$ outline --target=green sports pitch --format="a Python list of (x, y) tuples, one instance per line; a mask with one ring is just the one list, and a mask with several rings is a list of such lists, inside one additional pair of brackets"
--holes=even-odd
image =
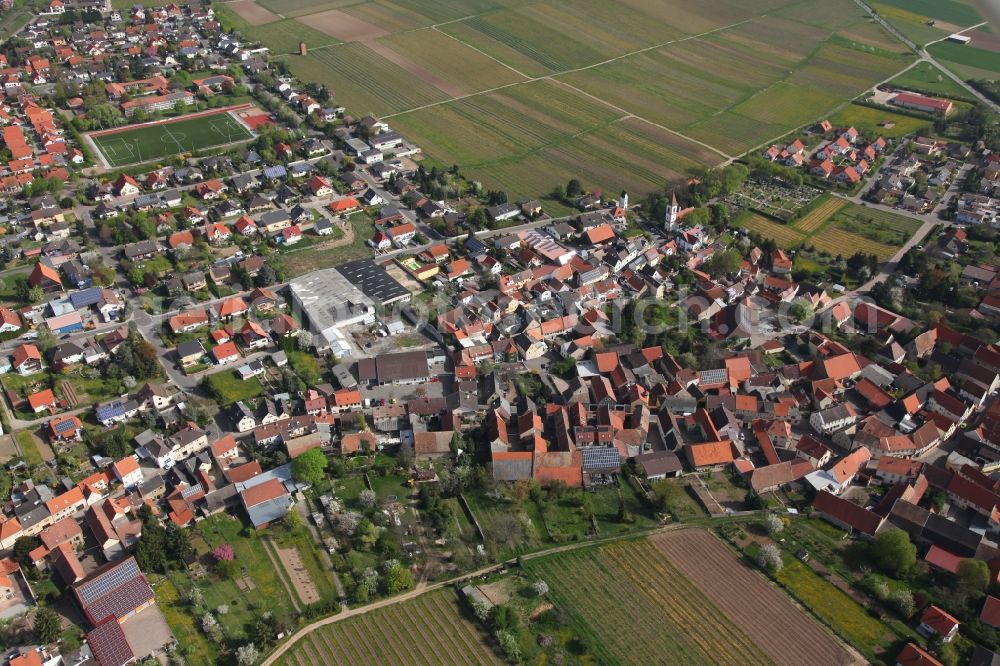
[(243, 125), (226, 112), (187, 119), (159, 123), (99, 136), (91, 136), (94, 143), (101, 152), (109, 166), (116, 167), (158, 160), (180, 153), (191, 152), (253, 138), (253, 134)]

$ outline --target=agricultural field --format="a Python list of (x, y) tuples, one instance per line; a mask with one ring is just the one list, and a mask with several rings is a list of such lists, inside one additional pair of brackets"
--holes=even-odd
[(929, 47), (928, 51), (937, 59), (963, 79), (982, 79), (995, 80), (1000, 77), (1000, 52), (978, 48), (972, 45), (964, 45), (948, 41), (935, 43)]
[(335, 9), (353, 4), (359, 0), (258, 0), (259, 4), (277, 14), (291, 17), (305, 15), (329, 9)]
[(481, 630), (467, 618), (452, 590), (447, 587), (398, 604), (372, 610), (362, 615), (316, 629), (295, 643), (276, 663), (282, 666), (302, 666), (316, 664), (437, 664), (450, 663), (473, 664), (503, 664)]
[[(551, 597), (558, 609), (567, 614), (577, 635), (593, 637), (588, 647), (599, 663), (661, 663), (710, 664), (715, 663), (844, 664), (853, 662), (847, 650), (797, 609), (790, 600), (735, 558), (726, 547), (709, 534), (699, 530), (681, 530), (639, 541), (625, 542), (557, 554), (525, 562), (526, 570), (549, 584)], [(792, 632), (798, 639), (792, 643), (786, 639)]]
[(956, 31), (979, 23), (983, 20), (971, 3), (962, 2), (957, 0), (878, 0), (869, 4), (878, 12), (878, 14), (916, 44), (921, 45), (944, 38)]
[[(301, 80), (321, 83), (336, 91), (339, 102), (346, 105), (352, 114), (360, 116), (369, 113), (384, 115), (448, 100), (449, 96), (428, 83), (421, 80), (362, 43), (354, 42), (311, 52), (306, 58), (298, 57), (288, 60), (294, 75)], [(412, 139), (419, 140), (415, 135)]]
[(215, 10), (217, 16), (226, 29), (234, 29), (248, 39), (266, 44), (273, 53), (289, 53), (298, 52), (299, 41), (305, 42), (308, 48), (327, 46), (338, 43), (338, 40), (295, 19), (285, 19), (258, 25), (249, 23), (226, 4), (220, 4)]
[[(549, 0), (541, 3), (522, 0), (366, 0), (292, 0), (291, 4), (260, 0), (263, 6), (280, 13), (283, 19), (244, 30), (277, 52), (293, 52), (300, 38), (313, 48), (306, 57), (290, 56), (287, 61), (298, 78), (327, 85), (353, 116), (375, 113), (422, 147), (430, 164), (460, 166), (470, 177), (515, 196), (540, 195), (573, 177), (596, 189), (646, 192), (752, 149), (830, 114), (876, 82), (902, 70), (913, 58), (899, 42), (868, 18), (852, 0), (766, 0), (721, 0), (708, 4), (694, 0), (649, 3), (638, 0)], [(553, 119), (553, 107), (569, 101), (571, 111)]]
[(835, 226), (831, 225), (824, 228), (818, 233), (809, 238), (808, 244), (814, 247), (818, 250), (827, 252), (835, 256), (847, 257), (859, 251), (868, 254), (874, 254), (881, 260), (889, 259), (896, 251), (897, 247), (889, 245), (865, 238), (857, 234), (845, 231)]
[(767, 238), (771, 238), (780, 246), (786, 248), (795, 248), (805, 240), (805, 235), (790, 226), (776, 222), (756, 213), (749, 213), (734, 220), (732, 226), (743, 228), (753, 231)]
[(890, 81), (891, 85), (906, 89), (959, 99), (972, 98), (969, 92), (932, 63), (922, 61), (906, 72)]
[(847, 205), (847, 201), (834, 197), (828, 197), (813, 209), (794, 222), (793, 227), (797, 230), (806, 234), (814, 232), (820, 227), (832, 216), (841, 209)]
[(901, 246), (920, 228), (921, 224), (919, 220), (889, 212), (850, 204), (840, 209), (833, 219), (834, 225), (839, 228), (865, 237), (870, 240), (894, 246)]
[[(728, 617), (733, 626), (748, 633), (777, 664), (813, 663), (834, 664), (863, 663), (862, 658), (813, 621), (761, 575), (736, 558), (726, 545), (707, 531), (691, 529), (656, 535), (649, 540), (679, 573), (685, 576)], [(794, 643), (787, 640), (787, 636), (796, 636)]]
[(797, 599), (853, 644), (870, 653), (889, 647), (894, 637), (886, 626), (868, 614), (866, 609), (845, 593), (833, 586), (808, 567), (791, 556), (786, 556), (784, 568), (775, 577)]
[(158, 160), (180, 153), (186, 153), (250, 139), (254, 136), (246, 127), (226, 112), (186, 119), (174, 120), (98, 135), (89, 135), (109, 165), (115, 167)]
[(846, 257), (858, 251), (876, 255), (882, 260), (889, 258), (921, 227), (919, 220), (889, 212), (871, 209), (832, 197), (789, 225), (784, 225), (756, 213), (747, 213), (739, 217), (733, 222), (734, 226), (749, 229), (774, 240), (782, 247), (792, 249), (802, 246), (812, 246), (818, 250)]

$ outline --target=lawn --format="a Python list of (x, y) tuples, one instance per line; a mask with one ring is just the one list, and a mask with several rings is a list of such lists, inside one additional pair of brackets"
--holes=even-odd
[(114, 167), (162, 159), (169, 156), (227, 144), (252, 138), (252, 133), (244, 126), (227, 113), (223, 112), (189, 119), (173, 120), (97, 136), (91, 135), (92, 139), (110, 165)]
[[(253, 583), (253, 589), (241, 591), (235, 581), (228, 580), (217, 583), (208, 582), (210, 588), (217, 584), (219, 589), (212, 593), (219, 595), (220, 602), (229, 597), (228, 603), (237, 598), (243, 598), (242, 606), (246, 608), (255, 607), (262, 610), (270, 610), (277, 615), (288, 615), (293, 610), (291, 601), (275, 570), (256, 535), (250, 537), (244, 536), (244, 522), (222, 513), (200, 522), (196, 530), (204, 541), (209, 552), (225, 542), (233, 546), (236, 562)], [(206, 588), (206, 602), (210, 596)]]
[(895, 637), (888, 627), (870, 615), (866, 609), (840, 590), (790, 555), (785, 557), (785, 566), (775, 577), (792, 595), (820, 618), (838, 634), (870, 655), (892, 644)]
[(371, 249), (365, 242), (375, 233), (370, 217), (361, 213), (355, 213), (348, 218), (353, 231), (353, 241), (349, 244), (332, 248), (328, 247), (309, 247), (300, 251), (292, 250), (282, 255), (282, 261), (286, 267), (290, 277), (296, 277), (312, 271), (335, 266), (353, 260), (370, 257), (372, 253)]
[(227, 406), (238, 401), (251, 399), (263, 394), (263, 387), (257, 376), (245, 381), (239, 378), (232, 369), (224, 369), (219, 372), (209, 375), (205, 379), (210, 391), (220, 402), (221, 406)]
[(29, 430), (22, 430), (15, 433), (15, 438), (20, 449), (25, 463), (31, 467), (43, 464), (44, 461), (34, 436)]
[[(837, 127), (845, 127), (852, 126), (872, 136), (882, 136), (888, 138), (896, 138), (915, 133), (920, 133), (924, 128), (931, 131), (931, 121), (896, 113), (888, 109), (880, 109), (858, 104), (850, 104), (833, 114), (829, 119), (832, 124)], [(890, 128), (882, 125), (887, 122), (894, 125)]]
[(906, 72), (890, 81), (892, 85), (915, 91), (960, 99), (971, 99), (971, 94), (934, 64), (922, 61)]
[(174, 581), (153, 574), (150, 578), (157, 602), (170, 628), (183, 650), (183, 654), (190, 663), (204, 664), (215, 663), (218, 655), (216, 648), (195, 625), (195, 619), (187, 612), (183, 603), (180, 599)]

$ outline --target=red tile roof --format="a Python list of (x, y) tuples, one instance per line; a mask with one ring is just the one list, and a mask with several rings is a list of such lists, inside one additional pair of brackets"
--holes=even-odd
[(896, 659), (897, 666), (943, 666), (940, 662), (924, 650), (913, 643), (908, 643), (899, 654)]
[(247, 489), (242, 492), (243, 501), (245, 506), (249, 508), (271, 500), (273, 500), (288, 494), (283, 484), (278, 480), (273, 478)]

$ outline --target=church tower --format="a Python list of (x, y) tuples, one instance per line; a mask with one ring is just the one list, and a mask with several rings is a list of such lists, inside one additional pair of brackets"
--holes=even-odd
[(628, 194), (624, 189), (621, 193), (619, 201), (619, 207), (628, 210)]
[(680, 211), (681, 210), (675, 194), (673, 192), (670, 205), (667, 208), (665, 218), (665, 229), (668, 231), (677, 231)]

